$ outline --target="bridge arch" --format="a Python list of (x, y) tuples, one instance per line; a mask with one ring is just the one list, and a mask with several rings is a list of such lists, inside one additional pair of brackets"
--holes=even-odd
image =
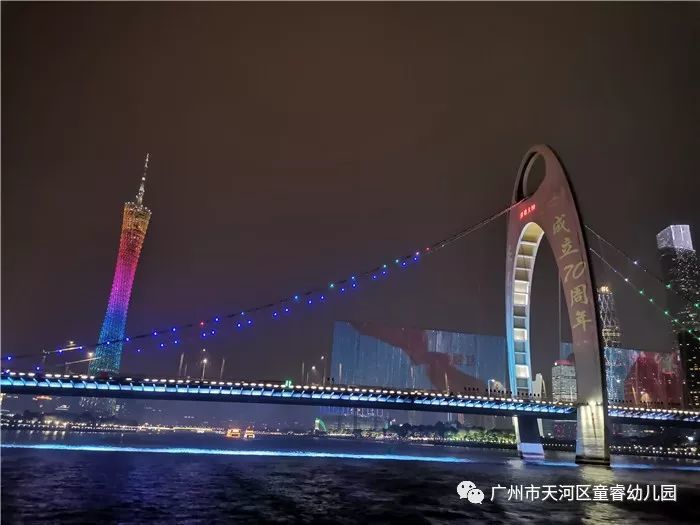
[[(552, 248), (565, 298), (573, 342), (573, 351), (576, 363), (577, 397), (577, 437), (576, 458), (579, 463), (609, 464), (608, 440), (607, 399), (604, 362), (598, 324), (597, 290), (591, 268), (587, 244), (576, 200), (562, 164), (554, 151), (548, 145), (536, 145), (527, 152), (520, 166), (512, 197), (513, 208), (508, 217), (506, 272), (506, 332), (510, 388), (515, 394), (529, 394), (532, 390), (532, 374), (530, 354), (530, 309), (535, 261), (542, 239), (546, 236)], [(521, 417), (515, 422), (522, 457), (543, 455), (535, 422)], [(536, 188), (531, 190), (530, 177), (538, 160), (544, 163), (544, 175)]]

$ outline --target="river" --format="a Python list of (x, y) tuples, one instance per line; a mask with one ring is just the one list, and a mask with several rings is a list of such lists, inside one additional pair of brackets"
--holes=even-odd
[[(542, 464), (525, 464), (512, 451), (306, 438), (261, 437), (248, 441), (232, 440), (213, 434), (87, 434), (52, 432), (4, 431), (2, 435), (2, 523), (309, 523), (363, 524), (368, 523), (434, 524), (449, 523), (700, 523), (700, 466), (699, 462), (616, 456), (612, 469), (575, 466), (571, 454), (550, 453)], [(508, 487), (570, 486), (655, 485), (675, 484), (677, 501), (644, 501), (568, 501), (508, 498)], [(479, 505), (459, 498), (455, 487), (466, 479), (484, 492), (484, 501)], [(492, 486), (504, 486), (491, 501)]]

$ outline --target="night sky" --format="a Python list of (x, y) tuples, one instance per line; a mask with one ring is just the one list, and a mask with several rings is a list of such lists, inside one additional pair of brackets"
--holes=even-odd
[[(136, 195), (146, 151), (152, 154), (145, 199), (153, 213), (131, 299), (127, 332), (133, 334), (219, 315), (282, 298), (374, 266), (434, 242), (508, 205), (521, 157), (535, 143), (550, 143), (563, 159), (578, 197), (584, 221), (658, 272), (654, 235), (670, 223), (691, 224), (696, 246), (700, 245), (699, 179), (700, 151), (700, 5), (696, 4), (277, 4), (3, 3), (2, 12), (2, 353), (22, 355), (59, 347), (71, 338), (85, 345), (96, 341), (106, 305), (116, 256), (123, 203)], [(302, 360), (312, 364), (330, 350), (333, 320), (344, 319), (504, 335), (505, 220), (501, 220), (391, 279), (282, 322), (262, 322), (246, 336), (224, 329), (214, 342), (187, 341), (185, 348), (193, 361), (205, 345), (216, 366), (225, 354), (229, 377), (298, 377)], [(610, 283), (617, 294), (625, 346), (668, 351), (671, 332), (660, 314), (598, 265), (598, 281)], [(533, 369), (548, 372), (557, 350), (556, 280), (551, 250), (543, 250), (535, 276)], [(143, 355), (126, 354), (123, 370), (175, 375), (180, 351), (145, 346)], [(651, 283), (638, 273), (631, 275), (643, 286)]]

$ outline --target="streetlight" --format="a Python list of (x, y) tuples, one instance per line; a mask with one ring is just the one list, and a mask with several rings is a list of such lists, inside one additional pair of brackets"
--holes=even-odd
[(207, 358), (203, 358), (202, 361), (202, 375), (201, 379), (204, 380), (206, 366), (207, 362)]
[(325, 386), (326, 376), (326, 365), (325, 356), (322, 355), (321, 358), (322, 363), (323, 361), (323, 371), (322, 382), (323, 386)]
[[(69, 373), (69, 365), (74, 364), (86, 362), (89, 363), (96, 360), (98, 358), (92, 357), (84, 359), (82, 359), (63, 363), (64, 366), (65, 364), (65, 369), (64, 373)], [(59, 366), (61, 365), (56, 365)]]
[(178, 379), (182, 376), (181, 375), (184, 359), (184, 352), (182, 352), (180, 356), (179, 364), (178, 373), (177, 375)]
[(316, 368), (314, 364), (310, 369), (308, 373), (307, 371), (306, 383), (309, 384), (309, 376), (311, 372), (315, 372), (316, 370)]

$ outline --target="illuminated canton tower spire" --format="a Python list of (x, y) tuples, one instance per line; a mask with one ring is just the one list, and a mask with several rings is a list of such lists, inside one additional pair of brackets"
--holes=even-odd
[(120, 242), (115, 271), (106, 313), (100, 333), (94, 359), (90, 364), (88, 372), (92, 375), (103, 372), (115, 373), (119, 372), (129, 303), (135, 274), (151, 214), (150, 210), (143, 205), (143, 201), (149, 158), (147, 153), (140, 187), (134, 202), (126, 202), (124, 208)]

